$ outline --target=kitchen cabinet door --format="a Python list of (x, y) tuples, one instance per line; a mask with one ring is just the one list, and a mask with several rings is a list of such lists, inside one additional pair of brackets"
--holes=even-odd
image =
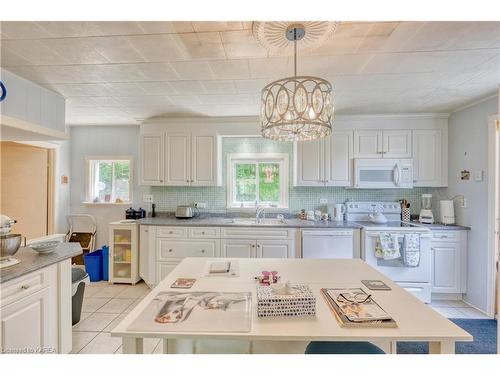
[(164, 159), (164, 133), (162, 132), (155, 133), (141, 134), (140, 141), (140, 151), (141, 155), (140, 168), (140, 184), (143, 185), (153, 186), (164, 185), (164, 176), (165, 172)]
[(11, 351), (16, 354), (16, 350), (27, 350), (33, 353), (37, 353), (42, 349), (57, 351), (57, 319), (56, 302), (51, 299), (50, 287), (47, 287), (26, 297), (0, 308), (0, 351), (5, 352)]
[(215, 257), (219, 256), (219, 240), (186, 240), (164, 239), (157, 239), (157, 259), (160, 261), (169, 261), (173, 259), (182, 259), (188, 257)]
[(256, 240), (222, 240), (221, 247), (221, 256), (229, 258), (256, 258)]
[(432, 293), (461, 293), (461, 270), (460, 243), (456, 242), (441, 242), (439, 243), (433, 243), (431, 247), (433, 258)]
[(181, 262), (177, 261), (173, 261), (171, 262), (158, 262), (157, 264), (156, 277), (156, 284), (160, 283), (164, 278), (168, 276), (168, 274), (174, 270), (176, 266)]
[(382, 131), (376, 130), (362, 130), (358, 131), (354, 131), (354, 158), (381, 158), (383, 150), (382, 143), (383, 142), (382, 135)]
[(325, 157), (324, 148), (324, 142), (323, 138), (318, 140), (297, 142), (295, 146), (295, 173), (294, 178), (295, 186), (324, 186), (325, 182), (324, 183), (325, 178), (324, 173), (325, 166), (324, 161)]
[(214, 135), (202, 135), (194, 133), (192, 135), (192, 155), (191, 178), (191, 186), (217, 186), (217, 137)]
[(155, 226), (148, 226), (140, 225), (139, 244), (139, 276), (149, 285), (154, 285), (156, 281), (156, 270), (155, 266), (156, 262), (155, 239)]
[(434, 187), (443, 186), (442, 179), (442, 167), (441, 149), (442, 141), (441, 130), (413, 130), (413, 151), (414, 173), (414, 186), (419, 187)]
[(189, 186), (191, 183), (191, 133), (171, 133), (167, 132), (166, 139), (166, 180), (165, 185), (174, 186)]
[(325, 154), (326, 186), (352, 186), (353, 153), (353, 131), (334, 131), (331, 137), (325, 138)]
[(271, 240), (258, 240), (257, 243), (257, 258), (294, 258), (294, 248), (293, 250), (294, 241), (288, 240), (289, 241)]
[(383, 147), (382, 152), (384, 158), (412, 158), (412, 134), (411, 130), (383, 130)]

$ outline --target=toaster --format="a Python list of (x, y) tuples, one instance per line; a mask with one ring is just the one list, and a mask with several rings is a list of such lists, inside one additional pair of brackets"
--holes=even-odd
[(175, 214), (176, 218), (184, 219), (191, 218), (194, 216), (193, 207), (189, 206), (177, 206)]

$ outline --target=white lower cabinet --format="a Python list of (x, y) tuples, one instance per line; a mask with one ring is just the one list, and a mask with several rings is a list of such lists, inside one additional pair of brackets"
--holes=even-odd
[(0, 299), (0, 352), (7, 353), (69, 353), (71, 349), (71, 267), (70, 258), (57, 264), (54, 264), (2, 284)]
[(162, 280), (186, 257), (203, 257), (212, 258), (216, 257), (239, 258), (294, 258), (299, 252), (295, 247), (295, 237), (297, 233), (296, 229), (284, 228), (202, 227), (185, 227), (141, 226), (140, 233), (141, 239), (140, 258), (141, 262), (140, 267), (141, 277), (148, 277), (147, 284), (157, 284)]
[(461, 294), (466, 292), (466, 251), (467, 231), (448, 231), (446, 232), (433, 232), (433, 239), (431, 243), (432, 259), (433, 264), (432, 271), (432, 292), (435, 293)]
[(256, 258), (256, 240), (236, 239), (222, 239), (221, 254), (222, 257), (233, 258)]

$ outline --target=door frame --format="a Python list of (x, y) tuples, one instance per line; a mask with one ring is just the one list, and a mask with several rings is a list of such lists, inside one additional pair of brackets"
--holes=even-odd
[(500, 142), (496, 140), (500, 138), (498, 127), (500, 127), (500, 114), (493, 115), (488, 118), (488, 212), (488, 265), (487, 276), (488, 280), (487, 287), (487, 314), (494, 319), (495, 315), (495, 302), (498, 309), (499, 298), (496, 296), (500, 289), (497, 285), (497, 276), (496, 254), (499, 244), (498, 238), (500, 210), (500, 159), (498, 156), (500, 152)]

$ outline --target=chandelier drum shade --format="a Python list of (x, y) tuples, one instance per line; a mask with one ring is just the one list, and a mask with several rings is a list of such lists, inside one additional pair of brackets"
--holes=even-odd
[(330, 135), (332, 130), (331, 124), (333, 115), (332, 86), (329, 82), (321, 78), (309, 76), (294, 76), (275, 81), (264, 87), (261, 96), (261, 117), (262, 135), (266, 138), (281, 141), (298, 141), (318, 139)]
[(297, 48), (297, 41), (305, 37), (306, 32), (303, 25), (293, 24), (285, 31), (285, 36), (288, 41), (293, 42), (294, 50), (294, 76), (280, 79), (272, 82), (265, 86), (261, 93), (261, 133), (264, 138), (280, 141), (304, 141), (318, 139), (330, 135), (332, 131), (333, 111), (332, 85), (324, 79), (312, 76), (297, 76), (297, 60), (296, 56)]

